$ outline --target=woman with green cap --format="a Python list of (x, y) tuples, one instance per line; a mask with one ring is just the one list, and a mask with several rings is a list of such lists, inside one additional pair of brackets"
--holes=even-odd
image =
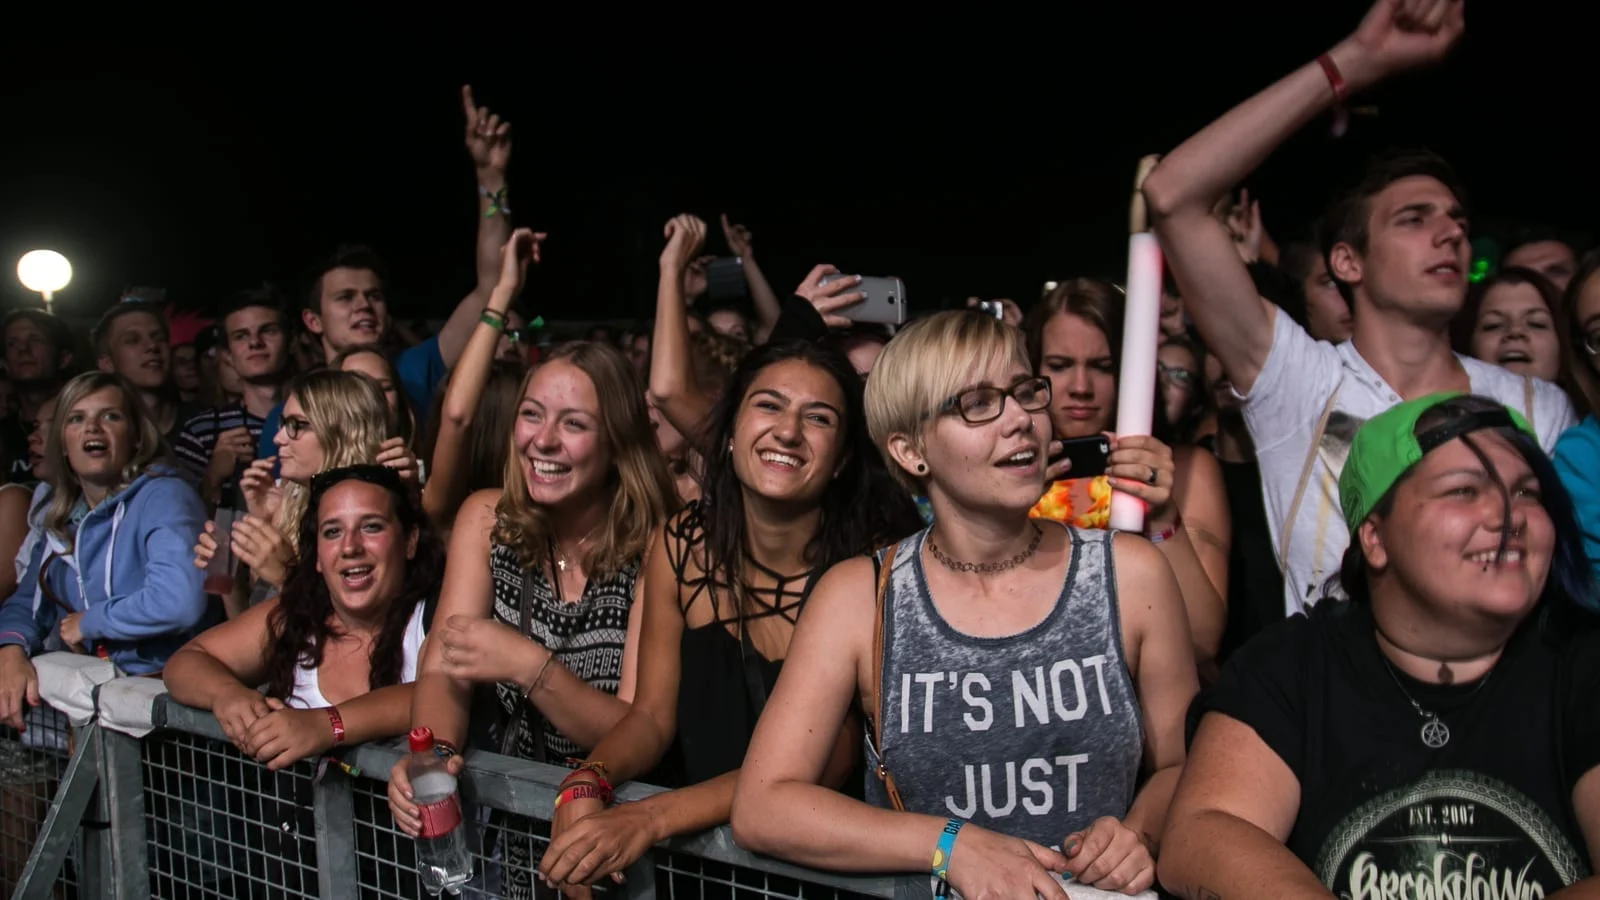
[(1491, 399), (1439, 393), (1403, 403), (1368, 421), (1356, 434), (1339, 482), (1341, 507), (1352, 536), (1338, 578), (1349, 600), (1329, 600), (1262, 633), (1231, 660), (1218, 685), (1198, 706), (1201, 718), (1168, 819), (1158, 864), (1161, 883), (1185, 898), (1600, 897), (1592, 866), (1600, 853), (1600, 633), (1591, 612), (1594, 590), (1568, 496), (1524, 418)]

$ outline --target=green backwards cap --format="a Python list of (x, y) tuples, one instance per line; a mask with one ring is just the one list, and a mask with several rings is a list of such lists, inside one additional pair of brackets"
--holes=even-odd
[(1497, 404), (1494, 408), (1454, 416), (1421, 434), (1417, 434), (1417, 423), (1431, 408), (1468, 395), (1456, 392), (1433, 394), (1400, 403), (1364, 423), (1355, 434), (1339, 482), (1341, 507), (1348, 527), (1354, 531), (1399, 479), (1428, 452), (1462, 435), (1485, 429), (1514, 428), (1536, 437), (1529, 423), (1520, 413)]

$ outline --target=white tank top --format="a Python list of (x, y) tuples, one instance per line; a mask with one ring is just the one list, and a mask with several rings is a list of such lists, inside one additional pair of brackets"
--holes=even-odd
[[(425, 603), (418, 601), (407, 625), (403, 641), (401, 683), (415, 682), (424, 635), (423, 617)], [(290, 697), (285, 702), (289, 707), (299, 709), (320, 709), (332, 706), (320, 691), (317, 668), (296, 667), (293, 689)]]

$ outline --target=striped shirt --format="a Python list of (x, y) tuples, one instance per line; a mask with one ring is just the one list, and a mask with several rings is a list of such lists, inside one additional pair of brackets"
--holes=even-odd
[[(187, 421), (173, 443), (174, 456), (196, 483), (202, 478), (209, 464), (218, 437), (221, 433), (240, 427), (247, 428), (253, 442), (259, 442), (265, 419), (250, 414), (240, 403), (235, 402), (207, 410)], [(226, 489), (234, 483), (231, 479), (222, 486)]]

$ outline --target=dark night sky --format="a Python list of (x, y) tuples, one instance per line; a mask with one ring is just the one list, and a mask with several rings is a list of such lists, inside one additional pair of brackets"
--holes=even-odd
[[(1165, 150), (1234, 102), (1327, 47), (1357, 22), (1366, 5), (1335, 0), (1324, 4), (1114, 4), (1119, 10), (1054, 22), (1015, 17), (941, 25), (924, 36), (785, 24), (774, 14), (773, 33), (819, 35), (747, 51), (749, 41), (694, 28), (675, 39), (709, 41), (725, 58), (628, 48), (579, 29), (548, 30), (513, 54), (468, 53), (447, 41), (387, 41), (381, 58), (342, 59), (199, 43), (126, 52), (111, 44), (5, 48), (0, 57), (0, 101), (10, 123), (0, 133), (0, 303), (26, 301), (11, 269), (22, 250), (50, 245), (73, 259), (77, 278), (57, 301), (62, 313), (93, 316), (127, 284), (165, 285), (180, 304), (206, 307), (227, 291), (267, 278), (298, 290), (309, 267), (343, 240), (375, 244), (395, 269), (390, 299), (403, 316), (442, 316), (470, 285), (474, 187), (462, 145), (458, 85), (465, 79), (517, 129), (512, 176), (518, 221), (551, 231), (544, 265), (524, 304), (550, 318), (648, 315), (662, 222), (683, 209), (712, 220), (725, 209), (754, 230), (758, 257), (781, 292), (816, 261), (905, 278), (914, 310), (978, 293), (1028, 296), (1044, 278), (1121, 272), (1129, 186), (1138, 155)], [(1343, 141), (1331, 142), (1322, 121), (1295, 140), (1253, 180), (1271, 231), (1284, 238), (1320, 204), (1331, 181), (1376, 147), (1423, 143), (1449, 156), (1467, 178), (1476, 213), (1590, 228), (1597, 183), (1588, 107), (1594, 81), (1584, 33), (1553, 1), (1468, 3), (1468, 36), (1449, 63), (1361, 99), (1381, 106), (1378, 120), (1359, 119)]]

